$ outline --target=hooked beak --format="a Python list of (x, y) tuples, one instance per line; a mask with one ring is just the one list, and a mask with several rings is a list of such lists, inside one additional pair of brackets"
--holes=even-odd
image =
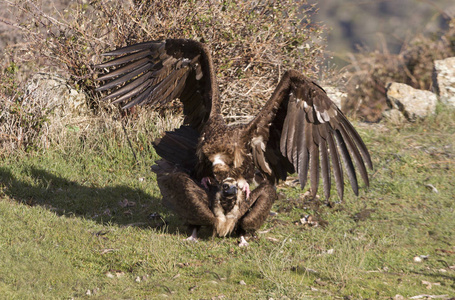
[(223, 183), (222, 186), (223, 196), (232, 196), (237, 194), (237, 186), (235, 184)]

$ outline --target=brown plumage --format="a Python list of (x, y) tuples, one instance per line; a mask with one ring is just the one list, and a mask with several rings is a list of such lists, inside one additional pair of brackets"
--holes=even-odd
[[(216, 76), (209, 51), (204, 44), (192, 40), (178, 39), (148, 42), (125, 47), (103, 55), (119, 57), (97, 66), (101, 68), (116, 67), (98, 80), (108, 80), (98, 91), (116, 89), (104, 98), (124, 103), (124, 108), (147, 104), (154, 106), (162, 105), (178, 97), (183, 104), (184, 125), (172, 132), (168, 132), (153, 144), (163, 160), (154, 167), (164, 202), (191, 225), (212, 225), (218, 235), (225, 236), (235, 228), (242, 230), (256, 230), (263, 224), (276, 197), (274, 183), (286, 179), (289, 173), (297, 172), (302, 189), (306, 184), (309, 173), (311, 195), (315, 197), (321, 176), (326, 200), (330, 197), (332, 172), (338, 196), (342, 200), (344, 192), (344, 184), (342, 160), (354, 193), (358, 195), (357, 169), (365, 184), (369, 184), (366, 166), (372, 168), (370, 156), (366, 147), (358, 133), (321, 87), (300, 73), (294, 70), (287, 71), (280, 80), (272, 96), (253, 120), (246, 124), (228, 126), (221, 117), (221, 106)], [(229, 208), (217, 209), (215, 205), (222, 193), (223, 183), (232, 178), (238, 190), (238, 194), (225, 201), (232, 201), (231, 205), (223, 204)], [(231, 213), (237, 207), (236, 215), (233, 219), (235, 224), (227, 230), (218, 230), (218, 221)], [(264, 179), (250, 195), (249, 186), (258, 171)]]

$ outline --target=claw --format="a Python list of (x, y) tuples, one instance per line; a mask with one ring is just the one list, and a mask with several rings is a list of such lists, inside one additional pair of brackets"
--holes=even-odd
[(249, 198), (251, 192), (249, 188), (249, 184), (247, 183), (242, 189), (246, 194), (246, 199), (250, 199)]
[(207, 186), (210, 184), (210, 180), (209, 177), (203, 177), (201, 181), (201, 185), (206, 189), (210, 188)]
[(198, 229), (194, 228), (191, 236), (185, 239), (186, 241), (193, 242), (198, 242), (197, 234), (197, 230)]
[(246, 195), (246, 199), (249, 199), (249, 197), (251, 193), (248, 182), (246, 180), (242, 179), (238, 181), (238, 185)]
[(245, 247), (249, 246), (249, 244), (246, 240), (243, 235), (240, 237), (241, 242), (240, 240), (239, 247)]

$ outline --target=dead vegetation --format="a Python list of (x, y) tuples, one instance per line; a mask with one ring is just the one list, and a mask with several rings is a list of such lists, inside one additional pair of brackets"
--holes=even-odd
[(416, 37), (409, 43), (404, 45), (402, 51), (398, 54), (392, 54), (385, 49), (381, 51), (362, 51), (357, 54), (350, 54), (351, 63), (345, 70), (344, 76), (347, 78), (346, 88), (348, 95), (348, 101), (344, 108), (345, 111), (354, 116), (370, 122), (378, 122), (382, 117), (382, 113), (386, 107), (386, 85), (390, 82), (398, 82), (407, 84), (417, 89), (432, 90), (433, 86), (432, 76), (434, 67), (434, 61), (445, 58), (455, 56), (455, 19), (452, 19), (449, 28), (444, 32), (437, 36), (428, 36), (420, 35)]
[[(9, 39), (10, 43), (3, 49), (0, 59), (0, 106), (2, 110), (0, 117), (1, 141), (4, 149), (6, 140), (9, 149), (27, 149), (39, 141), (43, 145), (40, 135), (47, 124), (52, 110), (41, 109), (40, 103), (46, 99), (32, 99), (25, 92), (27, 82), (36, 71), (62, 75), (75, 90), (86, 95), (88, 108), (91, 115), (113, 120), (122, 118), (122, 114), (113, 106), (99, 102), (100, 94), (95, 92), (97, 74), (93, 66), (101, 61), (101, 53), (124, 45), (150, 40), (169, 38), (190, 38), (202, 41), (211, 48), (218, 75), (224, 106), (223, 112), (229, 122), (241, 121), (253, 115), (270, 95), (282, 73), (289, 68), (296, 68), (312, 78), (318, 73), (325, 41), (321, 38), (324, 28), (311, 22), (310, 18), (315, 8), (304, 2), (284, 1), (275, 2), (261, 1), (205, 1), (199, 2), (175, 0), (163, 2), (155, 1), (116, 1), (98, 0), (87, 3), (80, 1), (71, 2), (64, 8), (43, 5), (47, 1), (9, 0), (2, 5), (5, 10), (9, 10), (11, 17), (0, 19), (1, 25), (10, 27), (15, 35), (21, 34), (21, 38)], [(404, 46), (400, 54), (391, 54), (387, 50), (370, 52), (364, 51), (351, 55), (351, 64), (341, 73), (349, 100), (342, 109), (355, 118), (371, 122), (379, 121), (386, 106), (385, 85), (391, 81), (406, 83), (416, 88), (432, 90), (433, 61), (455, 55), (455, 27), (453, 19), (452, 26), (438, 36), (419, 36)], [(96, 134), (96, 128), (93, 124), (87, 127)], [(57, 127), (56, 132), (62, 134), (61, 127)]]
[[(188, 1), (174, 0), (162, 2), (158, 1), (112, 1), (98, 0), (87, 3), (82, 1), (71, 2), (65, 10), (45, 6), (46, 1), (17, 0), (5, 2), (13, 17), (0, 21), (23, 35), (23, 42), (11, 44), (4, 49), (0, 61), (2, 77), (0, 84), (0, 105), (7, 109), (18, 107), (18, 111), (2, 115), (0, 121), (3, 134), (10, 137), (17, 136), (19, 119), (27, 115), (20, 127), (24, 134), (31, 133), (25, 144), (29, 146), (46, 121), (45, 110), (37, 116), (23, 92), (24, 84), (36, 70), (62, 74), (74, 88), (86, 94), (89, 107), (94, 115), (107, 110), (115, 115), (119, 112), (98, 101), (100, 95), (93, 90), (99, 84), (93, 79), (98, 77), (93, 65), (101, 62), (100, 54), (118, 47), (143, 41), (170, 38), (190, 38), (202, 41), (211, 48), (218, 75), (223, 101), (231, 101), (224, 111), (231, 122), (251, 115), (270, 95), (276, 82), (284, 70), (294, 68), (304, 71), (309, 77), (317, 74), (324, 43), (321, 37), (323, 27), (310, 23), (310, 11), (314, 8), (304, 2), (287, 0), (278, 2), (262, 1)], [(16, 148), (24, 145), (17, 143)]]

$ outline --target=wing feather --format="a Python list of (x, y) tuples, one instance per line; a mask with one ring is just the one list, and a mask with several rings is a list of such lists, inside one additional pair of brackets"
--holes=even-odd
[(185, 123), (200, 131), (209, 118), (213, 116), (216, 121), (222, 122), (218, 88), (216, 84), (216, 78), (210, 54), (206, 47), (202, 44), (193, 40), (177, 39), (171, 39), (163, 41), (154, 41), (132, 45), (102, 54), (106, 56), (115, 56), (110, 61), (97, 65), (97, 68), (113, 68), (107, 74), (100, 76), (97, 80), (106, 81), (97, 91), (109, 91), (116, 89), (104, 97), (105, 101), (112, 98), (114, 103), (122, 103), (124, 109), (130, 108), (136, 105), (150, 104), (152, 106), (161, 106), (177, 98), (184, 104)]
[(160, 41), (148, 41), (150, 42), (145, 42), (132, 45), (117, 49), (113, 51), (108, 52), (101, 54), (104, 56), (116, 56), (143, 50), (146, 49), (150, 49), (151, 51), (155, 51), (160, 48), (164, 47), (163, 43)]
[[(153, 54), (152, 49), (146, 49), (144, 50), (120, 57), (121, 58), (114, 59), (108, 62), (100, 64), (96, 67), (101, 68), (108, 68), (120, 65), (122, 65), (131, 61), (135, 61), (138, 60), (143, 59)], [(111, 55), (117, 55), (115, 54), (108, 54)]]
[(341, 122), (344, 126), (346, 130), (355, 142), (362, 155), (363, 158), (367, 164), (369, 168), (373, 168), (373, 166), (370, 155), (366, 146), (362, 139), (358, 133), (352, 125), (346, 118), (343, 114), (339, 114), (339, 116), (342, 120)]
[(312, 128), (311, 123), (310, 125), (304, 117), (304, 135), (300, 141), (299, 162), (299, 169), (295, 169), (298, 173), (299, 177), (299, 181), (302, 188), (306, 185), (307, 180), (307, 176), (309, 168), (309, 160), (310, 154), (309, 150), (311, 146)]
[[(136, 95), (145, 89), (151, 91), (154, 87), (150, 87), (151, 83), (147, 81), (143, 82), (137, 82), (133, 82), (132, 81), (131, 86), (124, 86), (127, 88), (123, 89), (123, 88), (113, 93), (117, 94), (113, 97), (119, 97), (112, 103), (119, 103), (127, 99), (129, 99)], [(113, 98), (108, 95), (106, 98), (108, 99)]]
[(355, 145), (351, 137), (347, 132), (344, 126), (343, 125), (339, 127), (341, 135), (345, 141), (350, 153), (351, 153), (354, 159), (355, 164), (362, 178), (366, 185), (369, 185), (369, 183), (367, 171), (365, 165), (358, 149)]
[[(264, 173), (268, 170), (263, 166), (267, 164), (274, 173), (278, 168), (274, 165), (280, 162), (286, 161), (294, 167), (286, 167), (288, 172), (293, 169), (298, 173), (300, 183), (303, 189), (309, 178), (312, 197), (316, 195), (320, 180), (322, 176), (324, 197), (329, 200), (332, 182), (330, 178), (333, 174), (338, 195), (341, 200), (344, 194), (344, 186), (342, 161), (354, 193), (358, 195), (358, 184), (356, 172), (356, 167), (364, 183), (369, 186), (368, 176), (366, 165), (372, 169), (371, 159), (367, 149), (360, 136), (343, 114), (329, 98), (322, 88), (298, 72), (292, 70), (285, 73), (272, 96), (261, 111), (249, 124), (246, 130), (252, 132), (266, 144), (264, 158), (274, 157), (266, 153), (282, 153), (280, 158), (264, 162), (255, 160), (256, 167)], [(279, 129), (278, 139), (279, 144), (269, 139), (269, 131), (259, 129), (269, 127)], [(272, 178), (283, 178), (282, 174), (272, 174)], [(255, 150), (257, 156), (258, 149)]]
[[(109, 83), (102, 86), (96, 89), (97, 91), (101, 91), (108, 90), (121, 84), (128, 81), (141, 74), (151, 67), (153, 65), (148, 63), (140, 67), (135, 70), (130, 72), (123, 75), (114, 80), (110, 81)], [(97, 79), (99, 80), (103, 80), (105, 79), (99, 78)]]
[(344, 182), (342, 168), (338, 150), (335, 143), (336, 143), (332, 132), (331, 133), (327, 135), (327, 140), (328, 148), (330, 155), (332, 163), (334, 177), (337, 191), (338, 195), (340, 199), (343, 199), (344, 191)]
[(293, 152), (295, 152), (294, 149), (294, 137), (296, 129), (296, 125), (297, 113), (295, 102), (291, 102), (290, 104), (289, 102), (288, 114), (287, 118), (289, 118), (289, 121), (287, 125), (288, 129), (287, 131), (286, 142), (286, 156), (295, 167), (295, 162)]
[(358, 195), (358, 186), (357, 179), (354, 166), (352, 162), (352, 160), (345, 142), (340, 131), (336, 130), (335, 133), (337, 144), (340, 150), (341, 158), (342, 156), (343, 160), (348, 177), (352, 188), (355, 194)]
[(310, 149), (310, 181), (311, 185), (310, 189), (312, 198), (313, 197), (315, 197), (318, 189), (320, 175), (319, 164), (319, 148), (317, 144), (316, 140), (320, 139), (319, 138), (317, 130), (313, 124), (312, 126), (313, 140)]
[[(98, 80), (107, 80), (115, 77), (133, 72), (142, 67), (150, 63), (150, 60), (147, 58), (143, 58), (141, 59), (133, 62), (123, 66), (119, 68), (114, 71), (110, 72), (107, 74), (98, 78)], [(98, 65), (97, 68), (101, 68)]]
[(327, 131), (327, 124), (325, 123), (318, 126), (319, 132), (319, 143), (318, 143), (320, 155), (321, 167), (321, 173), (323, 181), (323, 189), (325, 198), (328, 199), (330, 198), (331, 181), (330, 172), (330, 165), (328, 152), (327, 137), (329, 134)]

